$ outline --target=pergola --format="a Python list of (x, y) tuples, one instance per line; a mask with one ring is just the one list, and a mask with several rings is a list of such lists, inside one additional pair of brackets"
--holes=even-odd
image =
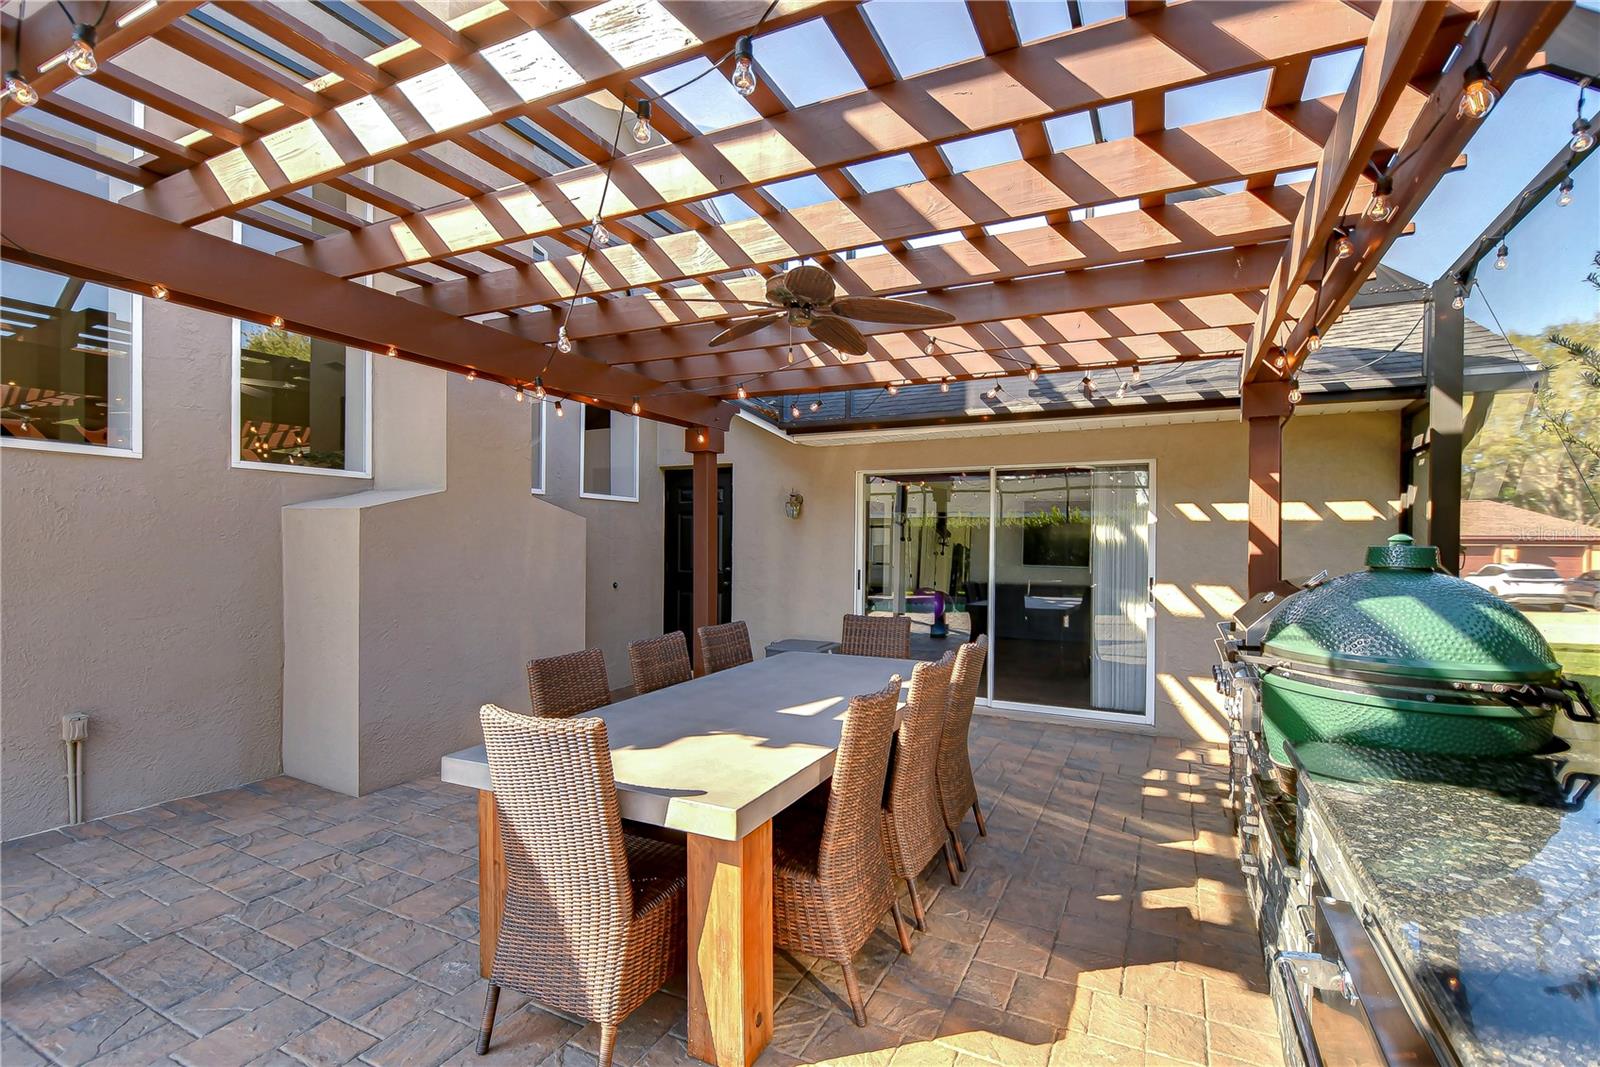
[[(1571, 0), (1369, 0), (1127, 1), (1125, 15), (1085, 24), (1074, 0), (1066, 31), (1024, 42), (1006, 2), (965, 0), (982, 55), (902, 74), (861, 6), (848, 0), (494, 0), (445, 20), (414, 0), (365, 4), (402, 38), (363, 56), (281, 5), (244, 0), (74, 0), (70, 17), (93, 28), (98, 84), (186, 132), (166, 136), (54, 93), (74, 75), (54, 58), (68, 43), (62, 20), (5, 15), (3, 52), (39, 93), (40, 125), (13, 95), (4, 102), (5, 136), (135, 187), (116, 202), (3, 167), (5, 259), (459, 373), (679, 425), (694, 462), (695, 625), (715, 621), (717, 459), (741, 399), (1133, 365), (1154, 347), (1179, 360), (1236, 359), (1249, 441), (1249, 588), (1256, 593), (1280, 581), (1282, 429), (1297, 403), (1296, 375), (1474, 132), (1485, 82), (1501, 88), (1535, 65)], [(767, 35), (819, 20), (861, 85), (795, 105), (765, 79), (748, 98), (756, 117), (705, 131), (647, 79), (697, 58), (721, 65), (750, 38), (758, 71)], [(850, 358), (774, 325), (724, 345), (712, 341), (778, 271), (803, 261), (823, 266), (846, 296), (909, 296), (950, 316), (940, 327), (866, 324), (867, 354)], [(152, 47), (185, 55), (259, 101), (233, 114), (135, 72), (129, 59)], [(1270, 71), (1259, 109), (1169, 128), (1167, 94)], [(759, 1048), (758, 1028), (706, 1000), (739, 1001), (749, 990), (690, 988), (690, 1049)], [(1056, 146), (1048, 123), (1127, 103), (1132, 134)], [(953, 166), (945, 145), (1010, 130), (1021, 158), (965, 170)], [(1305, 100), (1312, 60), (1352, 48), (1362, 53), (1347, 92)], [(921, 174), (909, 184), (865, 190), (850, 168), (904, 154)], [(399, 167), (449, 192), (443, 203), (418, 204), (383, 184), (378, 167)], [(218, 220), (236, 220), (293, 242), (276, 255), (230, 241)], [(787, 211), (770, 189), (793, 179), (819, 180), (832, 197)], [(652, 129), (642, 145), (618, 136), (647, 102)], [(94, 148), (98, 137), (135, 149), (133, 160)], [(731, 222), (715, 202), (729, 196), (749, 211)], [(311, 63), (279, 62), (259, 41)], [(709, 1018), (743, 1030), (711, 1035)]]

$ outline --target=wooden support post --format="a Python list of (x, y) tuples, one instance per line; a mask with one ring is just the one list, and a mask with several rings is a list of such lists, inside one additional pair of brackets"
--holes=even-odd
[(1284, 422), (1294, 409), (1288, 398), (1289, 382), (1247, 383), (1242, 391), (1242, 412), (1248, 426), (1248, 518), (1247, 595), (1252, 596), (1274, 589), (1282, 581), (1282, 435)]
[(487, 979), (491, 973), (502, 916), (506, 883), (506, 870), (498, 824), (497, 805), (492, 790), (479, 790), (477, 812), (479, 840), (479, 910), (480, 976)]
[(688, 833), (687, 889), (688, 899), (688, 1053), (700, 1060), (723, 1067), (751, 1067), (772, 1038), (773, 980), (772, 879), (772, 825), (769, 820), (735, 842)]
[(1461, 557), (1461, 498), (1465, 413), (1463, 393), (1464, 311), (1451, 307), (1455, 291), (1455, 278), (1448, 277), (1435, 281), (1425, 334), (1424, 352), (1428, 389), (1428, 502), (1424, 540), (1438, 548), (1442, 565), (1453, 574), (1459, 572)]
[[(723, 431), (704, 427), (688, 427), (685, 432), (685, 448), (692, 458), (692, 545), (693, 579), (692, 618), (694, 629), (718, 623), (718, 457), (726, 446)], [(703, 655), (698, 642), (690, 634), (695, 673), (705, 674)]]

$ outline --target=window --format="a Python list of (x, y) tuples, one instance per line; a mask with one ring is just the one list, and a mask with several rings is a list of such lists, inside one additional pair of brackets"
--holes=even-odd
[(0, 378), (3, 382), (3, 408), (0, 412), (0, 437), (8, 446), (136, 456), (140, 455), (140, 300), (126, 292), (6, 261), (0, 265)]
[(547, 434), (546, 401), (536, 400), (531, 404), (532, 434), (532, 453), (531, 492), (537, 495), (543, 495), (546, 490), (546, 438)]
[(582, 432), (580, 442), (581, 496), (615, 500), (638, 501), (638, 419), (631, 415), (594, 407), (583, 407), (582, 412)]
[[(268, 469), (291, 467), (313, 473), (367, 477), (370, 436), (370, 353), (343, 345), (295, 333), (280, 326), (235, 319), (235, 341), (232, 463), (236, 467)], [(249, 247), (276, 253), (290, 242), (250, 226), (236, 225), (236, 239)]]

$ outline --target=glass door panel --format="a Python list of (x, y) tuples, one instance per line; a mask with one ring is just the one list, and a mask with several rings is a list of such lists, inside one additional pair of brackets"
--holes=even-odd
[(991, 638), (995, 678), (993, 694), (995, 701), (1144, 715), (1147, 706), (1146, 677), (1149, 562), (1148, 548), (1149, 472), (1141, 466), (999, 471), (996, 478), (996, 505), (1000, 519), (995, 529)]
[(974, 627), (987, 610), (990, 509), (990, 477), (987, 471), (904, 475), (870, 475), (866, 479), (863, 608), (868, 614), (905, 614), (912, 618), (912, 655), (917, 659), (933, 660), (975, 636)]

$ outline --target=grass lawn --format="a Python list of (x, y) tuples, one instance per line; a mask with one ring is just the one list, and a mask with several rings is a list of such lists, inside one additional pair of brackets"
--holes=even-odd
[(1586, 686), (1593, 700), (1600, 701), (1600, 612), (1572, 610), (1562, 612), (1530, 611), (1525, 614), (1545, 637), (1568, 676), (1573, 677)]

